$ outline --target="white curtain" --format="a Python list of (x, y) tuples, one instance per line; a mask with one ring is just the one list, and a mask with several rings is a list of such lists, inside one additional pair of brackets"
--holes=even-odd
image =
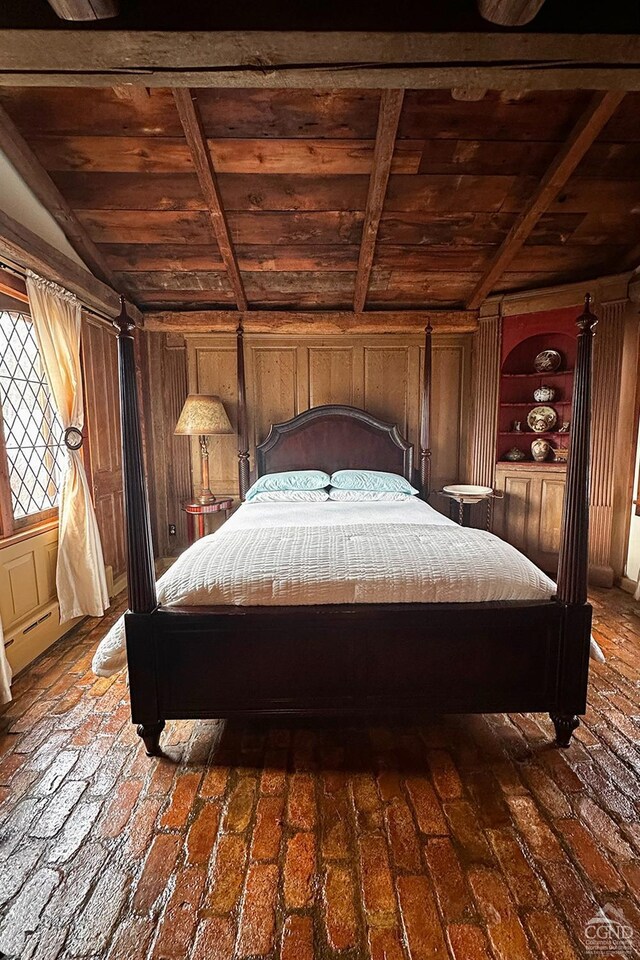
[(5, 651), (2, 624), (0, 617), (0, 704), (4, 704), (10, 702), (12, 698), (10, 688), (12, 676), (12, 672), (11, 667), (7, 659)]
[[(60, 482), (59, 501), (59, 537), (56, 579), (61, 623), (85, 615), (102, 616), (109, 604), (101, 542), (86, 475), (80, 451), (68, 449), (63, 477)], [(80, 355), (81, 309), (78, 299), (63, 288), (28, 271), (26, 282), (34, 328), (53, 401), (64, 430), (73, 427), (81, 431), (84, 424), (83, 391)]]

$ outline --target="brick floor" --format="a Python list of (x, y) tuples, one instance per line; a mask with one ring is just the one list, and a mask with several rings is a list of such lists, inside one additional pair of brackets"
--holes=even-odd
[(552, 747), (550, 721), (538, 716), (449, 717), (400, 726), (279, 725), (181, 721), (167, 724), (164, 759), (147, 759), (129, 721), (124, 677), (98, 681), (90, 672), (91, 654), (106, 625), (90, 620), (49, 650), (15, 681), (15, 701), (0, 711), (0, 952), (10, 957), (56, 960), (75, 957), (96, 960), (227, 960), (232, 958), (382, 960), (566, 960), (590, 957), (584, 942), (584, 925), (600, 906), (615, 905), (633, 928), (640, 946), (640, 605), (616, 589), (594, 592), (595, 632), (608, 658), (606, 664), (592, 664), (588, 715), (568, 752)]

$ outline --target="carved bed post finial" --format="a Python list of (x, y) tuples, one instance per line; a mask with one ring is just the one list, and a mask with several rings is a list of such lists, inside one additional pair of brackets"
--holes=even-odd
[(133, 333), (135, 325), (127, 313), (125, 298), (121, 297), (121, 313), (113, 322), (118, 332), (118, 344), (121, 426), (123, 454), (123, 469), (128, 570), (129, 609), (135, 613), (146, 613), (154, 610), (157, 605), (152, 539), (148, 499), (144, 470), (140, 424)]
[(425, 329), (425, 339), (424, 362), (420, 430), (420, 461), (419, 468), (422, 497), (427, 500), (431, 492), (431, 392), (432, 370), (432, 326), (429, 320)]
[(250, 485), (249, 447), (247, 423), (244, 354), (243, 324), (241, 318), (237, 328), (237, 374), (238, 396), (238, 462), (240, 499), (244, 501)]
[(558, 577), (558, 600), (565, 604), (576, 605), (586, 604), (587, 598), (589, 510), (589, 468), (591, 385), (593, 338), (598, 319), (591, 309), (592, 295), (586, 294), (584, 312), (576, 320), (579, 331), (573, 394), (570, 449), (563, 514)]

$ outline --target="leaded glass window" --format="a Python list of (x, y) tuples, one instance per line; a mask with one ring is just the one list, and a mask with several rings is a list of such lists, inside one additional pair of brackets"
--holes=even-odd
[(14, 519), (19, 520), (57, 507), (60, 479), (66, 455), (61, 424), (52, 403), (31, 320), (27, 315), (11, 311), (0, 311), (0, 398)]

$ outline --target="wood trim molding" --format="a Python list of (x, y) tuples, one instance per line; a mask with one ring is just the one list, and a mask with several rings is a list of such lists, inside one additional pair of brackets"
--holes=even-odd
[(614, 512), (614, 489), (616, 466), (616, 432), (619, 410), (625, 321), (626, 299), (602, 304), (599, 310), (599, 322), (594, 344), (591, 461), (590, 502), (589, 572), (591, 581), (601, 586), (612, 587), (614, 580), (614, 571), (611, 559)]
[[(31, 269), (64, 286), (79, 297), (87, 308), (94, 310), (108, 318), (117, 317), (120, 311), (120, 297), (116, 291), (31, 231), (4, 213), (0, 210), (0, 256), (25, 269)], [(137, 307), (129, 304), (129, 313), (139, 326), (143, 324), (143, 316)]]
[(178, 333), (235, 333), (240, 321), (245, 333), (285, 334), (307, 336), (337, 334), (373, 334), (423, 332), (426, 324), (430, 322), (436, 333), (470, 333), (478, 329), (477, 313), (473, 311), (375, 311), (359, 313), (338, 311), (326, 312), (264, 311), (171, 311), (149, 312), (144, 315), (145, 330)]
[(95, 275), (99, 279), (116, 289), (120, 287), (105, 258), (91, 239), (88, 233), (47, 172), (41, 164), (4, 108), (0, 105), (0, 147), (22, 179), (59, 226), (73, 248)]
[(475, 87), (495, 89), (640, 89), (640, 36), (607, 34), (552, 34), (494, 31), (470, 33), (447, 33), (363, 31), (173, 31), (87, 30), (72, 28), (61, 30), (0, 30), (0, 84), (12, 86), (111, 86), (115, 83), (160, 87), (320, 87), (381, 89)]
[(502, 325), (501, 315), (480, 318), (478, 331), (474, 334), (472, 357), (472, 395), (474, 399), (471, 442), (472, 446), (471, 468), (473, 484), (495, 487), (497, 425)]
[(213, 165), (196, 100), (196, 96), (189, 88), (173, 90), (174, 100), (189, 148), (202, 193), (208, 208), (213, 228), (224, 264), (235, 296), (238, 309), (245, 311), (248, 307), (246, 295), (221, 198)]
[(48, 0), (50, 6), (59, 17), (68, 21), (92, 21), (116, 17), (119, 13), (119, 0)]
[(595, 93), (589, 106), (573, 129), (567, 140), (546, 172), (523, 212), (518, 217), (506, 236), (488, 269), (476, 286), (467, 304), (468, 309), (476, 309), (491, 291), (510, 263), (522, 247), (535, 226), (567, 181), (589, 148), (622, 101), (624, 94), (616, 91)]
[(355, 283), (354, 302), (354, 311), (358, 313), (364, 310), (367, 296), (379, 225), (384, 204), (404, 95), (404, 90), (388, 90), (381, 93), (377, 131), (372, 163), (360, 251)]

